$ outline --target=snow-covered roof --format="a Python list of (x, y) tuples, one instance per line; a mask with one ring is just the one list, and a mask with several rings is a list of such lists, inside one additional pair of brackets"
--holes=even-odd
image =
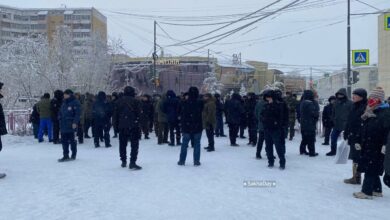
[(245, 63), (239, 64), (230, 63), (226, 62), (221, 62), (217, 64), (221, 67), (231, 68), (235, 68), (240, 69), (244, 71), (255, 71), (255, 67), (254, 67), (250, 65)]

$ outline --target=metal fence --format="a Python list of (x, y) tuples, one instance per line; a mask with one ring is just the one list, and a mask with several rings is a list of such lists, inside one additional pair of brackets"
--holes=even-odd
[(32, 127), (29, 121), (31, 110), (6, 110), (5, 112), (5, 116), (8, 133), (12, 135), (22, 135), (20, 136), (27, 135), (31, 135), (32, 133)]

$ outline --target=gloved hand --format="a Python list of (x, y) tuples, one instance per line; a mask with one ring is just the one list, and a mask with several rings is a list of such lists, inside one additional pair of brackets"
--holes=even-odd
[(357, 151), (360, 151), (361, 149), (361, 145), (357, 143), (356, 142), (355, 146), (354, 146)]
[(388, 186), (390, 189), (390, 174), (387, 174), (387, 172), (384, 176), (383, 180), (384, 184)]

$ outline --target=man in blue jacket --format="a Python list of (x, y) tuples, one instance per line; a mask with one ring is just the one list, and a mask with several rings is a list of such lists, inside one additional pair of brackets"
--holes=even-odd
[[(57, 161), (64, 162), (71, 161), (76, 159), (77, 151), (77, 143), (75, 139), (75, 132), (77, 131), (77, 127), (80, 121), (81, 108), (80, 103), (74, 96), (73, 92), (69, 89), (64, 92), (64, 101), (61, 107), (60, 114), (59, 112), (60, 125), (61, 135), (63, 150), (63, 157)], [(69, 158), (69, 144), (71, 147), (72, 154)]]

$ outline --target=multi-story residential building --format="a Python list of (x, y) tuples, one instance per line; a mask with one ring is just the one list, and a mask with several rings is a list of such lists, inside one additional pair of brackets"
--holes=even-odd
[(92, 35), (97, 34), (106, 42), (107, 40), (107, 21), (106, 17), (94, 8), (71, 8), (35, 9), (23, 9), (0, 5), (0, 45), (24, 36), (31, 36), (35, 34), (43, 34), (47, 36), (49, 43), (53, 41), (54, 34), (57, 28), (62, 25), (66, 25), (70, 30), (73, 36), (74, 49), (82, 52), (82, 42), (91, 37)]

